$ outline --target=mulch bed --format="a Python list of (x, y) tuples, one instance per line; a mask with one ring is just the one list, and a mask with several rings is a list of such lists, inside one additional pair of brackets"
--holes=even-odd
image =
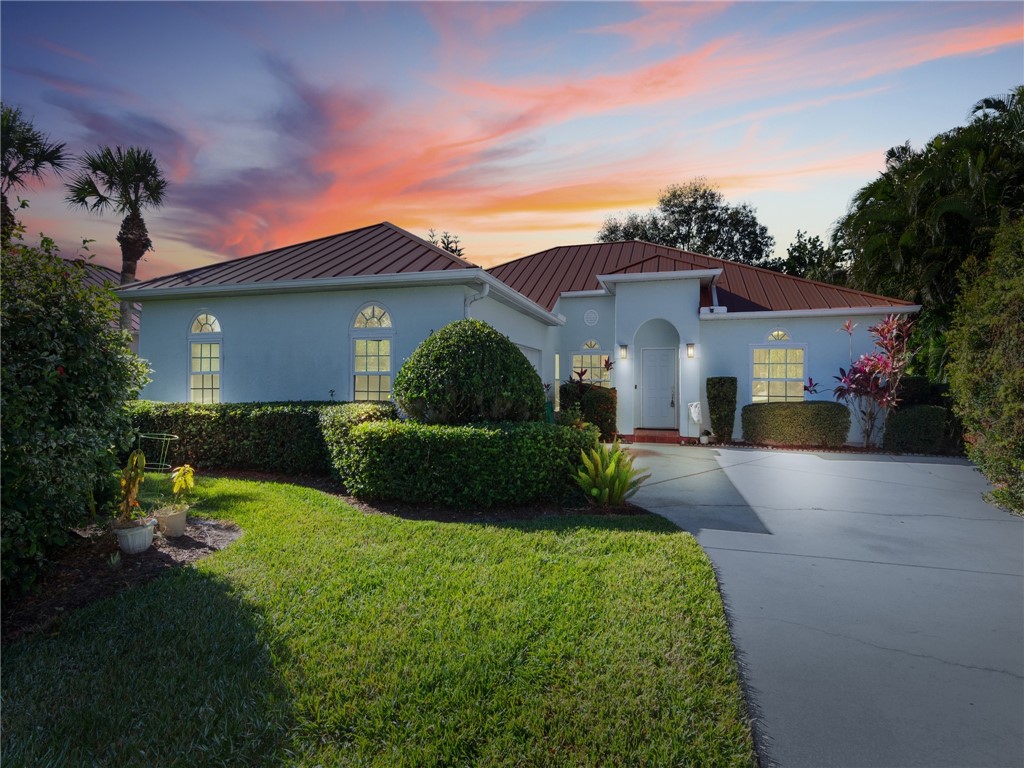
[[(92, 602), (148, 582), (175, 568), (192, 563), (227, 546), (242, 534), (242, 529), (230, 522), (190, 517), (184, 535), (170, 540), (157, 533), (152, 546), (143, 553), (128, 555), (121, 553), (117, 563), (111, 561), (120, 551), (115, 536), (107, 527), (93, 526), (72, 532), (70, 542), (51, 556), (51, 564), (32, 592), (15, 601), (4, 601), (0, 623), (0, 642), (6, 644), (28, 635), (52, 631), (64, 616)], [(593, 507), (571, 508), (549, 505), (470, 511), (385, 502), (369, 504), (344, 494), (342, 487), (330, 478), (293, 476), (249, 471), (225, 471), (215, 473), (220, 476), (251, 481), (288, 483), (312, 488), (337, 496), (365, 514), (391, 515), (405, 519), (460, 523), (490, 523), (528, 520), (559, 515), (643, 514), (644, 510), (631, 505), (605, 511)]]
[(243, 533), (235, 523), (189, 517), (184, 535), (170, 540), (156, 533), (152, 547), (136, 555), (120, 554), (116, 538), (109, 528), (93, 526), (71, 532), (71, 541), (52, 556), (50, 565), (33, 591), (15, 601), (4, 600), (0, 633), (0, 640), (5, 644), (30, 634), (43, 633), (53, 628), (65, 615), (90, 603), (152, 580), (174, 568), (191, 563), (227, 546)]

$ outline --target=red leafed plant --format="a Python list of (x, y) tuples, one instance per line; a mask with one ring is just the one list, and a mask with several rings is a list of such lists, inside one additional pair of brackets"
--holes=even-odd
[[(848, 370), (840, 368), (840, 374), (834, 378), (840, 383), (834, 388), (834, 397), (851, 407), (860, 424), (865, 447), (871, 446), (874, 434), (880, 418), (884, 427), (889, 414), (898, 406), (899, 385), (912, 352), (909, 346), (909, 339), (913, 321), (908, 317), (891, 314), (868, 330), (876, 337), (875, 345), (879, 350), (862, 356), (851, 364)], [(847, 321), (842, 327), (851, 337), (856, 326)]]

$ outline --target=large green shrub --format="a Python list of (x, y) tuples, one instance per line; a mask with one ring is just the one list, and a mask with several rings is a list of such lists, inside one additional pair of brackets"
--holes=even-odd
[(395, 378), (394, 398), (412, 418), (425, 423), (462, 424), (484, 421), (528, 421), (543, 418), (545, 400), (543, 386), (537, 372), (516, 345), (485, 322), (472, 319), (451, 322), (424, 340), (402, 366)]
[(983, 272), (972, 280), (969, 269), (965, 271), (965, 287), (956, 308), (953, 325), (948, 337), (950, 360), (947, 370), (956, 411), (965, 426), (968, 455), (994, 484), (993, 501), (1024, 515), (1024, 219), (1001, 226), (991, 255)]
[(86, 516), (93, 504), (97, 485), (109, 494), (108, 483), (116, 467), (115, 449), (126, 445), (130, 430), (123, 403), (134, 396), (145, 382), (146, 366), (129, 350), (130, 337), (116, 329), (119, 302), (107, 288), (85, 285), (84, 265), (62, 261), (53, 242), (45, 238), (39, 247), (29, 247), (17, 239), (4, 247), (0, 270), (2, 389), (2, 445), (0, 449), (2, 585), (5, 593), (22, 589), (33, 581), (50, 549), (65, 542), (68, 529)]
[(577, 493), (572, 478), (582, 450), (592, 450), (599, 442), (596, 428), (578, 429), (539, 422), (490, 425), (431, 425), (393, 420), (365, 422), (349, 428), (348, 439), (332, 452), (338, 474), (349, 491), (358, 497), (458, 507), (491, 507), (543, 502), (559, 503)]
[(759, 403), (744, 406), (741, 413), (744, 440), (754, 444), (817, 447), (839, 447), (845, 443), (849, 433), (851, 419), (849, 409), (841, 403), (822, 401)]
[(883, 438), (883, 448), (888, 451), (907, 453), (944, 453), (948, 451), (947, 427), (950, 416), (949, 409), (936, 405), (915, 405), (907, 407), (900, 407), (890, 415), (887, 421)]
[(726, 443), (731, 442), (734, 426), (737, 401), (737, 377), (708, 377), (706, 384), (706, 388), (711, 430), (720, 442)]
[(330, 471), (330, 461), (321, 428), (321, 411), (341, 407), (336, 403), (297, 402), (216, 404), (164, 403), (137, 401), (130, 404), (132, 424), (136, 431), (144, 433), (171, 433), (179, 436), (179, 440), (170, 444), (168, 461), (174, 465), (188, 463), (200, 469), (237, 469), (294, 474), (327, 475)]
[(561, 410), (567, 410), (578, 405), (583, 420), (598, 427), (602, 441), (611, 441), (617, 432), (617, 391), (613, 388), (572, 381), (561, 383), (559, 395)]

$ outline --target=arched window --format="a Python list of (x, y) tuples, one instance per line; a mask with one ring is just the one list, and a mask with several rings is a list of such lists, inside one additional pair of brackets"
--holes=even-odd
[(768, 334), (767, 339), (769, 342), (776, 341), (790, 341), (790, 336), (786, 330), (780, 328), (772, 331)]
[(394, 327), (389, 311), (379, 304), (371, 303), (362, 307), (356, 314), (352, 324), (353, 350), (353, 400), (385, 401), (391, 398)]
[(572, 378), (579, 379), (578, 372), (583, 371), (582, 380), (587, 383), (595, 384), (601, 386), (610, 386), (610, 369), (608, 365), (609, 356), (600, 351), (600, 343), (595, 339), (587, 339), (581, 346), (582, 352), (572, 356), (573, 368)]
[(195, 403), (221, 403), (222, 347), (222, 336), (220, 323), (214, 315), (207, 313), (199, 313), (191, 323), (189, 337), (190, 361), (189, 374), (189, 401)]

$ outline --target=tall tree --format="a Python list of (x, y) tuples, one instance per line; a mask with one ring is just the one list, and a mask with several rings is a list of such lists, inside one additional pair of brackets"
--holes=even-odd
[(433, 245), (437, 246), (459, 258), (464, 258), (464, 249), (460, 242), (460, 238), (456, 235), (445, 231), (439, 236), (432, 227), (428, 232), (428, 241)]
[(606, 220), (597, 237), (601, 242), (636, 239), (683, 249), (711, 256), (778, 270), (782, 268), (782, 260), (773, 258), (774, 239), (757, 219), (755, 210), (749, 204), (730, 205), (721, 194), (706, 178), (697, 178), (683, 185), (671, 185), (660, 194), (658, 207), (644, 214), (630, 213), (622, 220), (613, 217)]
[[(162, 204), (167, 183), (151, 151), (140, 147), (118, 148), (103, 147), (92, 153), (86, 152), (79, 161), (80, 171), (68, 183), (67, 202), (74, 207), (81, 207), (99, 214), (109, 209), (124, 216), (117, 238), (122, 254), (121, 285), (134, 282), (138, 262), (153, 246), (142, 213), (145, 207), (156, 207)], [(132, 310), (130, 302), (121, 301), (121, 328), (130, 331), (132, 323)]]
[(66, 166), (68, 158), (65, 152), (65, 143), (53, 143), (47, 135), (35, 129), (32, 121), (22, 115), (21, 109), (0, 104), (0, 144), (2, 148), (2, 167), (0, 173), (0, 213), (2, 217), (2, 239), (6, 244), (17, 221), (8, 201), (7, 193), (14, 188), (25, 188), (31, 180), (41, 178), (48, 169), (59, 174)]
[(798, 230), (794, 241), (787, 249), (787, 257), (782, 266), (782, 271), (787, 274), (827, 283), (842, 285), (846, 283), (846, 270), (840, 253), (833, 245), (826, 246), (819, 236), (808, 237), (806, 232)]
[(922, 315), (916, 326), (922, 355), (917, 362), (936, 378), (942, 378), (946, 355), (945, 334), (961, 287), (957, 275), (963, 264), (972, 257), (983, 263), (991, 250), (992, 238), (1003, 220), (1024, 214), (1024, 85), (1005, 96), (984, 99), (975, 104), (965, 125), (937, 135), (919, 151), (907, 143), (888, 150), (884, 172), (856, 194), (846, 215), (836, 229), (852, 260), (850, 282), (855, 287), (922, 303)]

